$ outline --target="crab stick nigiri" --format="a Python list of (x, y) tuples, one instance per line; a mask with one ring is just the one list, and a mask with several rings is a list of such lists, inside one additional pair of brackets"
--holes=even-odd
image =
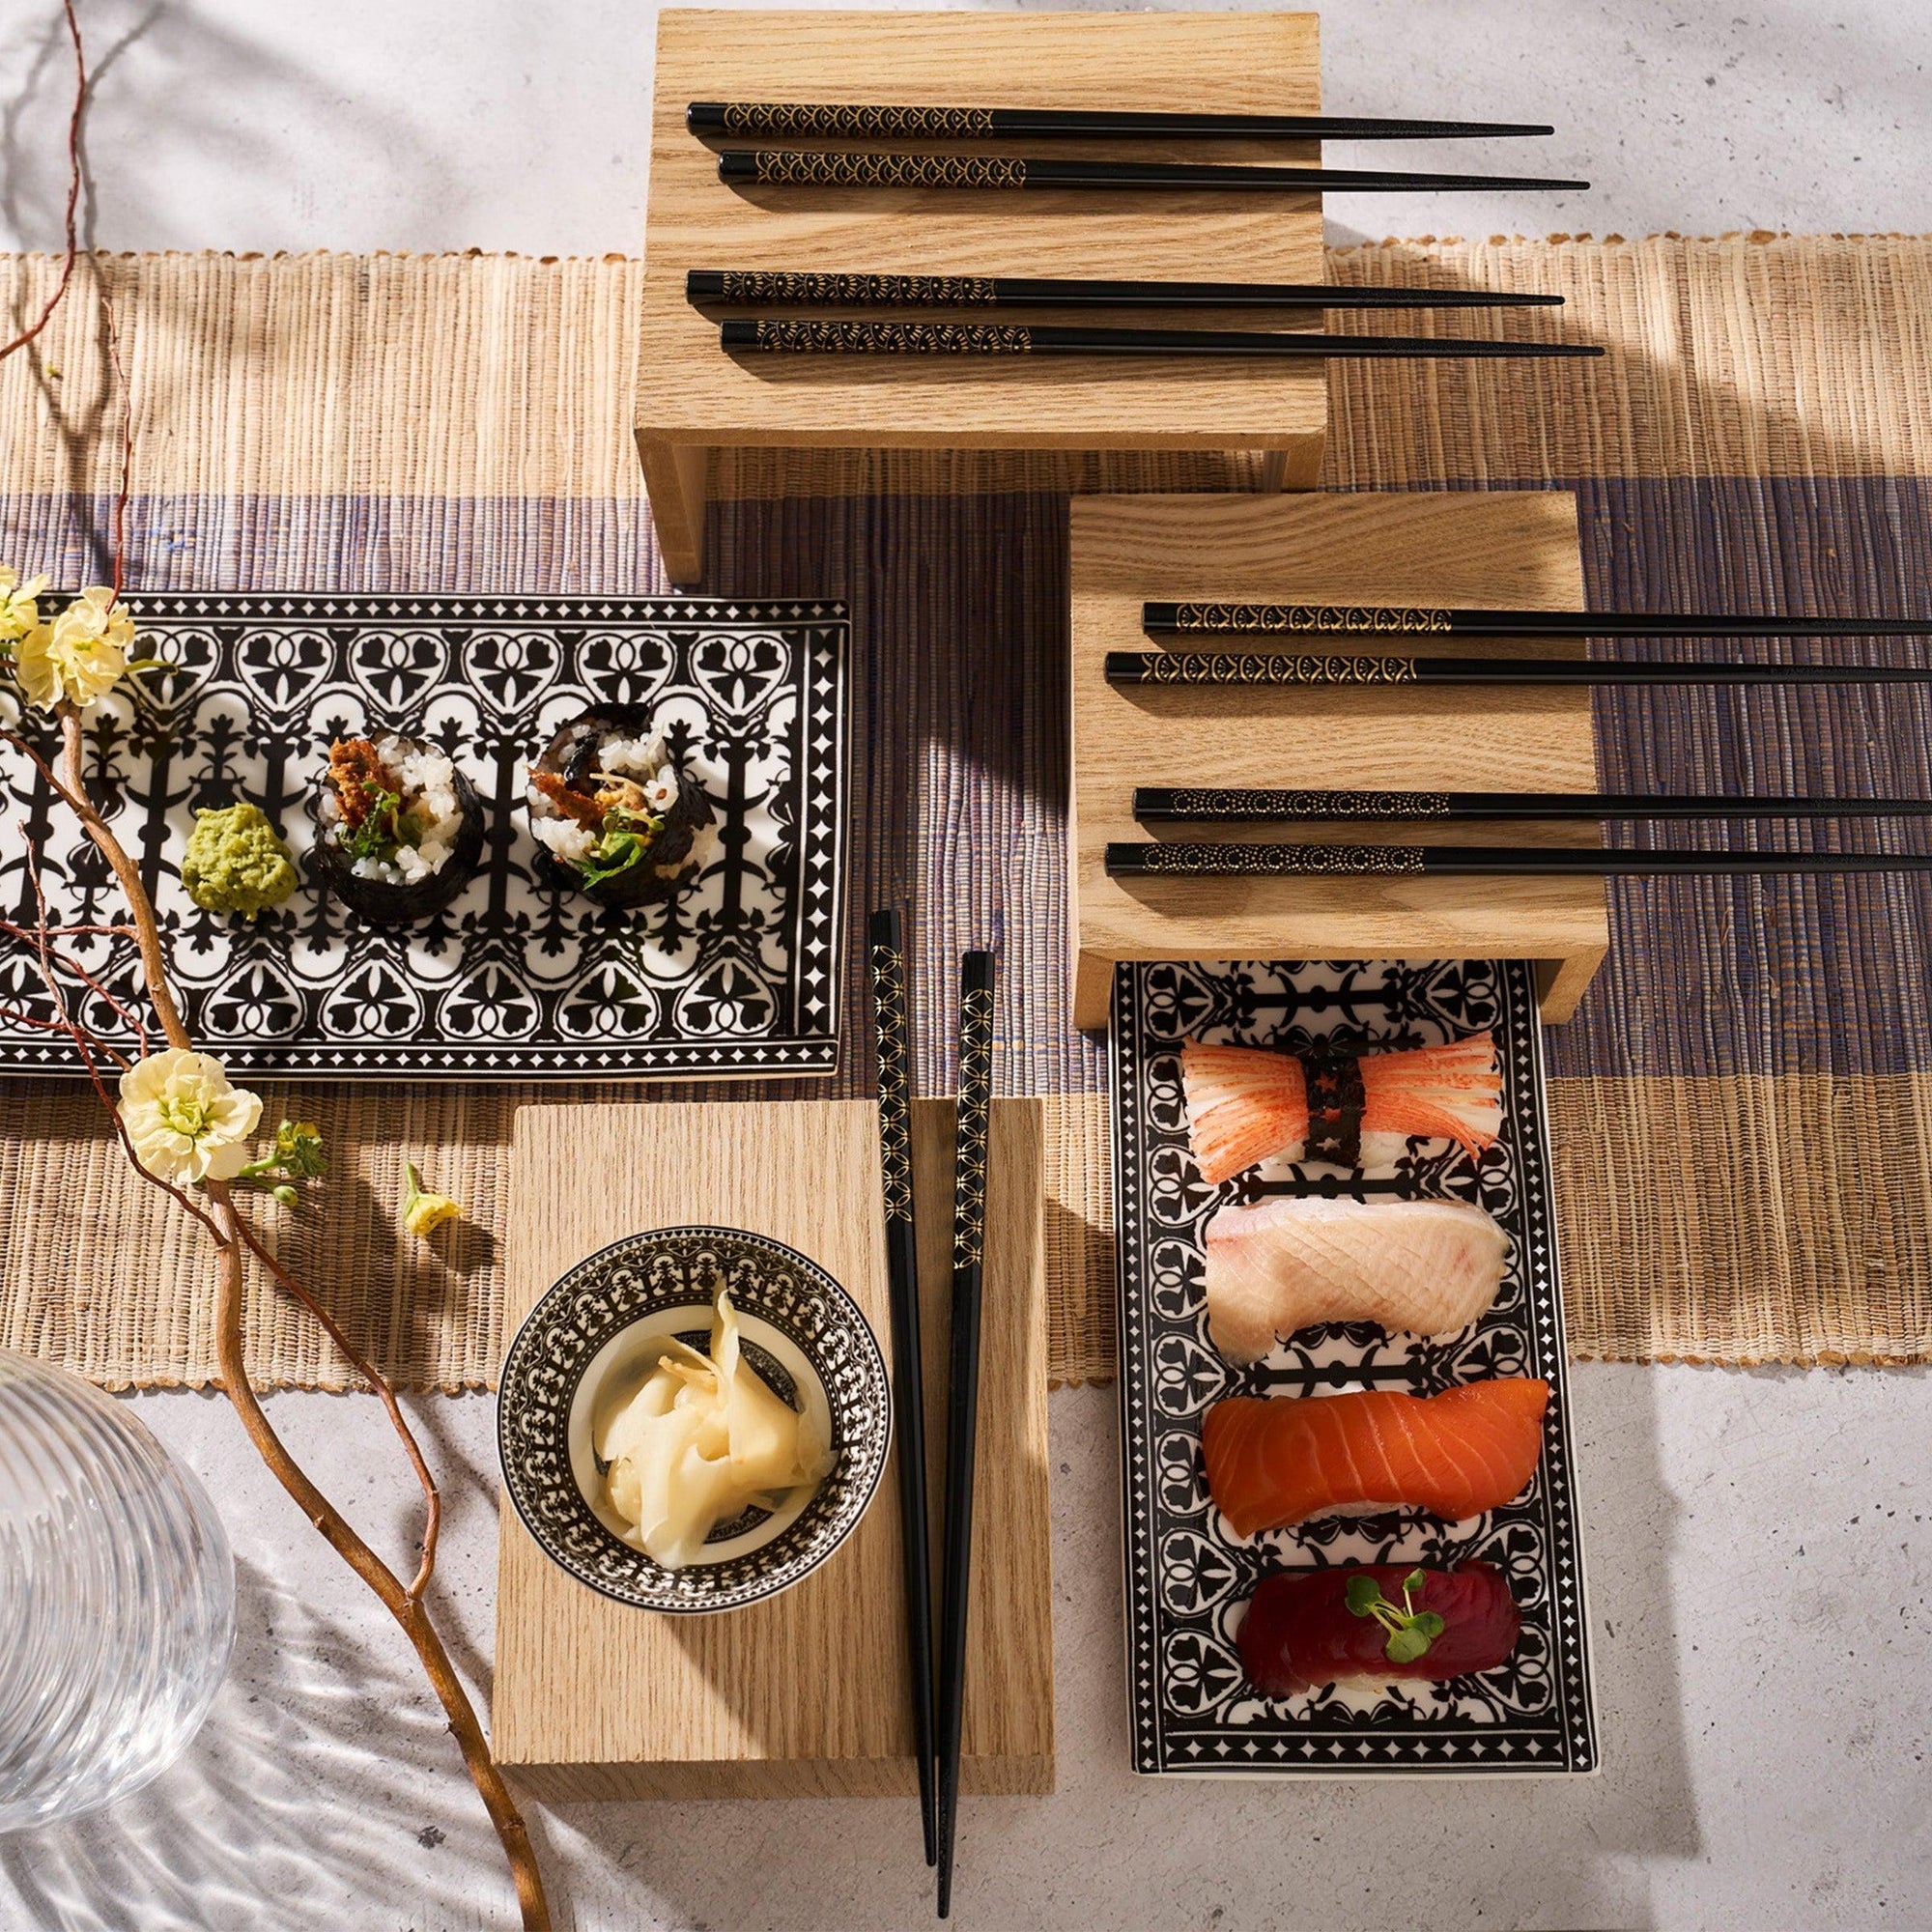
[(1472, 1518), (1515, 1499), (1529, 1483), (1539, 1457), (1549, 1384), (1540, 1378), (1505, 1378), (1463, 1384), (1428, 1398), (1382, 1389), (1301, 1398), (1229, 1397), (1210, 1405), (1204, 1421), (1203, 1445), (1209, 1493), (1236, 1533), (1244, 1536), (1330, 1515), (1366, 1516), (1412, 1506), (1453, 1521)]
[(1401, 1565), (1353, 1566), (1269, 1576), (1255, 1592), (1236, 1640), (1244, 1670), (1256, 1689), (1267, 1697), (1284, 1698), (1329, 1685), (1372, 1687), (1410, 1680), (1442, 1681), (1495, 1667), (1511, 1655), (1520, 1634), (1521, 1619), (1502, 1573), (1488, 1563), (1466, 1563), (1448, 1570)]
[(1443, 1045), (1338, 1058), (1318, 1076), (1320, 1088), (1311, 1100), (1308, 1073), (1301, 1059), (1276, 1050), (1185, 1042), (1180, 1054), (1191, 1147), (1205, 1180), (1214, 1186), (1266, 1157), (1337, 1159), (1336, 1151), (1310, 1154), (1311, 1126), (1317, 1143), (1339, 1136), (1341, 1165), (1392, 1165), (1410, 1137), (1448, 1137), (1475, 1155), (1493, 1144), (1500, 1130), (1501, 1083), (1492, 1037), (1486, 1031)]

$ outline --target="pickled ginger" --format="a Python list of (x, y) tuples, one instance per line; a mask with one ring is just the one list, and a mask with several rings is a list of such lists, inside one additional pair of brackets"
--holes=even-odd
[(704, 1354), (674, 1339), (666, 1342), (656, 1367), (634, 1397), (606, 1422), (597, 1448), (611, 1507), (634, 1530), (630, 1540), (664, 1568), (679, 1569), (697, 1559), (713, 1529), (754, 1504), (771, 1509), (790, 1491), (824, 1480), (836, 1461), (816, 1425), (784, 1403), (741, 1357), (738, 1319), (723, 1281), (717, 1289), (709, 1351)]

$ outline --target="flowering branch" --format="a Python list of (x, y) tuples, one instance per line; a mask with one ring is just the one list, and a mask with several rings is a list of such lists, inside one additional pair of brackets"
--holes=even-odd
[[(38, 919), (31, 928), (0, 921), (0, 932), (27, 945), (52, 1004), (52, 1019), (24, 1015), (32, 1024), (69, 1037), (134, 1171), (202, 1227), (214, 1245), (216, 1292), (214, 1333), (221, 1386), (266, 1463), (326, 1541), (373, 1592), (408, 1636), (440, 1701), (511, 1866), (526, 1932), (548, 1932), (551, 1920), (527, 1828), (487, 1747), (479, 1720), (424, 1603), (434, 1574), (441, 1516), (439, 1487), (389, 1381), (348, 1336), (319, 1298), (265, 1246), (237, 1211), (227, 1176), (238, 1176), (260, 1111), (259, 1099), (228, 1085), (216, 1063), (196, 1052), (167, 978), (165, 950), (156, 916), (136, 867), (86, 791), (81, 710), (64, 697), (55, 706), (61, 750), (56, 767), (14, 733), (0, 732), (0, 742), (29, 759), (113, 872), (131, 910), (128, 924), (62, 926), (50, 920), (34, 852), (28, 855)], [(424, 1497), (425, 1519), (415, 1574), (407, 1584), (364, 1541), (298, 1463), (271, 1426), (250, 1383), (242, 1340), (249, 1256), (313, 1317), (383, 1404)], [(55, 946), (55, 938), (82, 931), (131, 937), (141, 962), (143, 988), (167, 1048), (151, 1054), (140, 1023), (93, 973)], [(143, 1037), (142, 1057), (129, 1062), (72, 1010), (64, 975), (100, 995)], [(201, 1206), (179, 1180), (163, 1170), (162, 1154), (184, 1139), (199, 1161)], [(103, 1058), (124, 1065), (118, 1106), (99, 1068)], [(185, 1110), (182, 1082), (203, 1082), (192, 1121)], [(140, 1132), (130, 1130), (129, 1114), (139, 1103)]]
[[(155, 908), (135, 866), (88, 792), (81, 714), (129, 671), (135, 626), (120, 600), (125, 579), (125, 526), (131, 480), (133, 412), (112, 301), (103, 287), (100, 301), (112, 375), (124, 397), (119, 473), (110, 525), (111, 584), (85, 590), (52, 620), (42, 622), (37, 601), (45, 580), (25, 582), (0, 567), (0, 660), (9, 660), (23, 696), (56, 720), (60, 751), (53, 765), (20, 735), (0, 731), (0, 743), (24, 755), (113, 873), (130, 911), (127, 924), (61, 924), (50, 919), (35, 849), (26, 854), (37, 916), (31, 927), (0, 921), (0, 935), (23, 945), (35, 960), (51, 1003), (52, 1018), (3, 1009), (4, 1017), (69, 1038), (135, 1174), (161, 1192), (212, 1239), (215, 1271), (214, 1333), (221, 1387), (265, 1463), (317, 1530), (401, 1626), (440, 1703), (510, 1865), (526, 1932), (549, 1932), (552, 1922), (528, 1831), (485, 1741), (482, 1726), (424, 1602), (434, 1575), (441, 1513), (438, 1485), (388, 1380), (350, 1340), (320, 1300), (263, 1244), (237, 1210), (229, 1182), (253, 1179), (266, 1163), (247, 1164), (245, 1144), (260, 1119), (260, 1099), (230, 1085), (217, 1062), (195, 1051), (169, 980), (166, 951)], [(382, 1402), (424, 1497), (425, 1517), (415, 1573), (408, 1584), (367, 1544), (303, 1469), (271, 1427), (249, 1380), (242, 1329), (250, 1256), (313, 1317)], [(78, 256), (77, 213), (82, 186), (80, 133), (89, 92), (84, 48), (73, 0), (62, 0), (74, 55), (75, 95), (68, 131), (69, 183), (63, 265), (53, 292), (32, 325), (0, 348), (0, 361), (33, 342), (48, 325), (71, 286)], [(153, 1051), (147, 1025), (61, 942), (90, 937), (131, 940), (139, 961), (141, 985), (166, 1048)], [(69, 980), (96, 998), (132, 1033), (140, 1051), (131, 1061), (72, 1010)], [(119, 1105), (100, 1068), (104, 1060), (121, 1068)]]

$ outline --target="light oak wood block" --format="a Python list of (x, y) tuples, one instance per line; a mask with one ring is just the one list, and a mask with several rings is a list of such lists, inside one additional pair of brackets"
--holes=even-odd
[[(1313, 488), (1326, 432), (1326, 380), (1317, 365), (1062, 357), (1028, 365), (966, 357), (726, 356), (714, 321), (685, 302), (686, 270), (728, 268), (1064, 277), (1321, 281), (1321, 197), (1312, 194), (744, 189), (718, 181), (715, 152), (684, 128), (687, 102), (709, 99), (1315, 113), (1320, 108), (1319, 42), (1314, 14), (1034, 14), (667, 10), (659, 20), (636, 426), (665, 557), (675, 582), (696, 581), (703, 522), (702, 484), (709, 450), (786, 446), (1093, 451), (1270, 451), (1280, 487)], [(1271, 161), (1319, 160), (1310, 142), (1212, 143), (1212, 148), (1052, 141), (1052, 155)], [(1202, 327), (1254, 327), (1253, 320), (1207, 310), (1190, 319)], [(718, 146), (837, 146), (830, 142), (732, 139)], [(1037, 311), (1024, 320), (1093, 323), (1093, 314)], [(1134, 327), (1164, 318), (1126, 310), (1106, 320)], [(673, 466), (671, 447), (698, 453)]]
[[(492, 1747), (519, 1786), (544, 1801), (903, 1794), (915, 1790), (894, 1454), (878, 1496), (849, 1540), (822, 1568), (772, 1602), (717, 1617), (670, 1617), (619, 1605), (577, 1583), (543, 1555), (502, 1501)], [(785, 1241), (819, 1262), (855, 1298), (888, 1347), (876, 1109), (867, 1101), (526, 1108), (517, 1114), (505, 1294), (511, 1324), (576, 1261), (628, 1233), (687, 1223), (737, 1227)], [(980, 1793), (1048, 1792), (1054, 1776), (1040, 1104), (998, 1099), (992, 1109), (969, 1674), (961, 1788)], [(934, 1536), (943, 1459), (952, 1208), (952, 1103), (914, 1102), (914, 1149)]]
[[(1594, 790), (1597, 782), (1588, 694), (1583, 689), (1480, 687), (1296, 690), (1112, 688), (1103, 679), (1105, 652), (1161, 648), (1141, 626), (1146, 599), (1583, 609), (1576, 498), (1566, 492), (1213, 497), (1156, 496), (1075, 499), (1070, 530), (1074, 991), (1076, 1024), (1105, 1026), (1114, 963), (1129, 959), (1524, 957), (1537, 962), (1545, 1018), (1568, 1018), (1608, 946), (1603, 883), (1577, 878), (1265, 879), (1110, 879), (1103, 865), (1106, 842), (1152, 838), (1131, 815), (1136, 784), (1425, 789)], [(1594, 824), (1554, 821), (1463, 826), (1170, 829), (1168, 837), (1406, 843), (1597, 842)], [(1582, 655), (1581, 640), (1408, 639), (1417, 655)], [(1341, 639), (1296, 640), (1301, 648), (1351, 650)], [(1363, 647), (1383, 653), (1408, 646), (1376, 639)], [(1261, 639), (1217, 648), (1267, 648)]]

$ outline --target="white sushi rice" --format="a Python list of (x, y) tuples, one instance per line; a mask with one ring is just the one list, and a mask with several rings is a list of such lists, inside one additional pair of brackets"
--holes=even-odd
[(530, 828), (534, 837), (559, 860), (582, 865), (601, 838), (599, 833), (565, 816), (542, 817), (532, 814)]
[(644, 778), (654, 777), (666, 762), (667, 756), (663, 733), (660, 729), (644, 739), (613, 738), (605, 742), (598, 753), (598, 764), (610, 772)]
[(402, 812), (420, 834), (416, 846), (401, 845), (392, 863), (371, 857), (355, 860), (351, 868), (355, 876), (389, 884), (415, 885), (440, 871), (450, 857), (462, 826), (462, 810), (456, 793), (454, 765), (445, 753), (433, 748), (416, 749), (391, 734), (372, 740), (378, 757), (393, 776), (403, 802)]

